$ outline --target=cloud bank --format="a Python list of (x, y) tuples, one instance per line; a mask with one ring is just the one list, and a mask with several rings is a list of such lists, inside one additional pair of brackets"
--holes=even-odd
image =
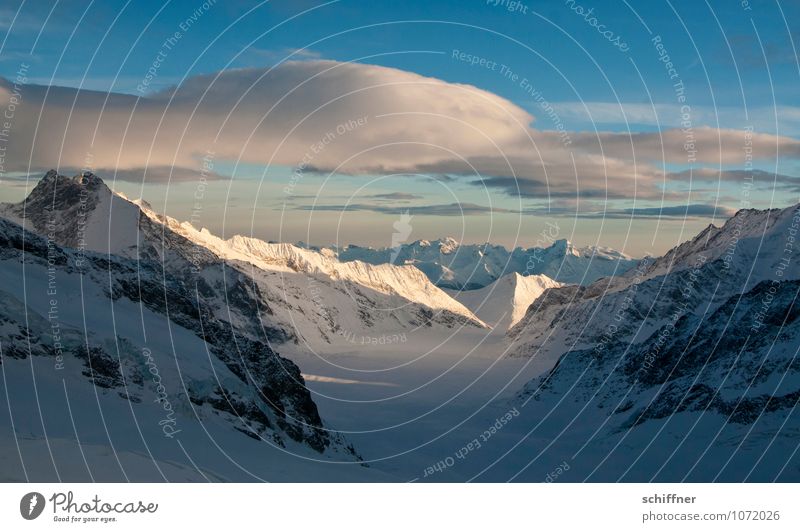
[[(438, 174), (462, 179), (512, 195), (542, 199), (578, 197), (686, 201), (685, 193), (665, 192), (664, 183), (690, 179), (687, 172), (664, 170), (669, 165), (698, 165), (706, 168), (692, 179), (731, 180), (738, 174), (712, 169), (743, 166), (745, 145), (752, 161), (800, 160), (800, 142), (792, 138), (739, 130), (699, 127), (642, 133), (610, 132), (572, 132), (570, 146), (564, 146), (559, 132), (538, 130), (532, 115), (510, 101), (470, 85), (456, 84), (387, 67), (319, 60), (288, 62), (271, 69), (238, 69), (190, 78), (178, 87), (143, 96), (30, 85), (21, 87), (21, 103), (16, 104), (4, 165), (5, 172), (38, 171), (49, 167), (116, 169), (116, 178), (131, 181), (187, 180), (204, 170), (207, 179), (222, 177), (209, 168), (209, 161), (237, 161), (261, 166), (268, 172), (277, 166), (355, 174)], [(8, 109), (14, 87), (5, 81), (0, 86), (0, 104)], [(777, 180), (785, 184), (794, 178), (780, 175)]]

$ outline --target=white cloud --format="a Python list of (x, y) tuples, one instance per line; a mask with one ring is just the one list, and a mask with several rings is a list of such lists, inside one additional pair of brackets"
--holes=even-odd
[[(5, 171), (26, 170), (29, 158), (34, 168), (84, 168), (88, 159), (95, 168), (119, 168), (127, 179), (135, 179), (136, 168), (153, 167), (161, 170), (150, 174), (150, 180), (164, 175), (163, 168), (178, 167), (182, 176), (200, 169), (202, 157), (213, 151), (215, 160), (238, 160), (259, 165), (298, 165), (347, 173), (403, 173), (436, 172), (480, 177), (485, 185), (540, 198), (557, 197), (683, 199), (662, 193), (664, 178), (663, 163), (687, 164), (686, 142), (691, 139), (697, 162), (707, 165), (743, 165), (744, 130), (692, 127), (691, 138), (677, 128), (659, 133), (571, 132), (572, 145), (565, 147), (558, 132), (536, 130), (533, 116), (510, 101), (472, 86), (450, 83), (404, 71), (370, 65), (311, 60), (285, 63), (273, 69), (239, 69), (191, 78), (179, 87), (142, 97), (57, 87), (25, 86), (22, 92), (22, 104), (16, 109)], [(752, 135), (753, 159), (800, 158), (800, 141), (766, 134)], [(10, 85), (0, 87), (0, 104), (8, 101)], [(639, 108), (640, 119), (647, 119), (646, 111)]]

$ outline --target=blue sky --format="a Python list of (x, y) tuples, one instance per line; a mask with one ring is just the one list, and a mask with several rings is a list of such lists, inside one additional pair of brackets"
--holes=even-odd
[[(557, 132), (561, 127), (569, 138), (597, 132), (650, 133), (681, 127), (681, 105), (691, 108), (691, 126), (738, 130), (752, 125), (754, 132), (800, 139), (800, 70), (794, 50), (799, 37), (800, 6), (794, 2), (591, 2), (513, 2), (509, 1), (363, 2), (216, 2), (204, 9), (201, 1), (143, 2), (5, 2), (0, 10), (0, 29), (5, 37), (0, 55), (0, 75), (12, 81), (23, 63), (30, 83), (150, 96), (194, 77), (232, 69), (265, 69), (287, 60), (352, 62), (388, 67), (454, 84), (467, 84), (499, 96), (532, 115), (535, 130)], [(614, 245), (635, 254), (668, 247), (715, 219), (706, 215), (657, 220), (650, 216), (608, 218), (598, 230), (596, 209), (621, 213), (633, 208), (700, 204), (724, 207), (717, 219), (742, 205), (741, 185), (733, 179), (694, 181), (669, 180), (661, 189), (673, 198), (622, 198), (582, 197), (578, 186), (573, 200), (552, 205), (534, 192), (519, 197), (500, 184), (503, 176), (481, 173), (487, 186), (476, 186), (476, 178), (443, 180), (444, 172), (421, 172), (410, 180), (376, 171), (342, 172), (331, 179), (309, 173), (289, 202), (279, 194), (292, 170), (290, 159), (264, 173), (261, 161), (217, 159), (214, 171), (226, 178), (213, 184), (215, 202), (206, 199), (206, 224), (220, 232), (249, 232), (271, 239), (329, 241), (343, 239), (381, 246), (388, 237), (396, 208), (429, 205), (431, 214), (418, 213), (413, 238), (434, 238), (452, 233), (466, 240), (526, 244), (550, 216), (563, 216), (565, 235), (582, 244)], [(798, 202), (797, 191), (790, 178), (800, 174), (797, 158), (765, 155), (754, 161), (754, 168), (783, 176), (783, 189), (763, 185), (749, 197), (757, 207)], [(193, 182), (139, 184), (130, 180), (117, 182), (115, 188), (159, 202), (174, 216), (186, 218), (191, 209)], [(677, 174), (690, 168), (738, 169), (743, 163), (721, 159), (718, 164), (650, 160), (652, 167)], [(309, 229), (309, 204), (303, 195), (329, 207), (369, 203), (376, 208), (343, 213), (333, 209), (313, 213), (322, 220)], [(144, 91), (137, 89), (163, 50), (165, 39), (177, 32), (181, 36), (167, 52)], [(493, 208), (491, 214), (441, 215), (451, 203)], [(374, 196), (411, 190), (419, 197), (389, 206)], [(653, 41), (660, 39), (677, 75), (673, 80)], [(677, 101), (674, 79), (684, 82), (686, 101)], [(252, 197), (233, 210), (225, 200)], [(21, 194), (20, 190), (5, 190), (6, 199)], [(330, 229), (342, 223), (341, 235)], [(697, 193), (678, 198), (689, 189)]]
[[(161, 68), (159, 86), (167, 86), (191, 75), (238, 67), (259, 67), (277, 62), (295, 50), (346, 62), (369, 56), (364, 62), (399, 68), (450, 81), (477, 85), (533, 110), (533, 102), (497, 73), (451, 60), (451, 50), (458, 49), (504, 63), (522, 75), (533, 77), (543, 92), (556, 96), (551, 101), (588, 101), (636, 103), (674, 103), (669, 85), (658, 82), (664, 71), (653, 59), (651, 35), (662, 35), (686, 83), (692, 85), (692, 105), (743, 108), (798, 104), (798, 68), (790, 39), (797, 36), (800, 5), (790, 2), (765, 2), (749, 12), (735, 2), (585, 2), (576, 4), (594, 10), (594, 14), (631, 46), (623, 56), (615, 47), (603, 46), (605, 38), (589, 28), (584, 20), (561, 2), (525, 2), (526, 12), (483, 1), (341, 2), (216, 2), (209, 16), (199, 18)], [(92, 2), (24, 2), (3, 50), (2, 74), (13, 77), (17, 61), (32, 55), (35, 81), (132, 92), (160, 47), (161, 41), (203, 3), (198, 1), (146, 2), (107, 1)], [(17, 10), (14, 2), (4, 2), (2, 25), (6, 31)], [(648, 85), (646, 92), (638, 72)]]

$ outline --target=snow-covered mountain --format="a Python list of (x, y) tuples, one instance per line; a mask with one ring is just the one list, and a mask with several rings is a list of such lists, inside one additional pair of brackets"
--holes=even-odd
[[(396, 296), (416, 305), (423, 305), (436, 311), (446, 311), (468, 320), (476, 321), (474, 314), (431, 283), (418, 269), (411, 266), (397, 266), (389, 264), (373, 265), (359, 261), (341, 262), (325, 251), (317, 252), (300, 248), (291, 244), (279, 243), (268, 243), (255, 238), (237, 235), (224, 241), (215, 237), (206, 231), (198, 231), (188, 224), (181, 224), (177, 231), (191, 240), (213, 251), (223, 258), (251, 263), (264, 270), (284, 272), (298, 272), (328, 279), (333, 282), (360, 286), (388, 296)], [(154, 216), (151, 210), (144, 210), (150, 216)]]
[(222, 240), (206, 230), (155, 213), (144, 203), (138, 202), (144, 216), (172, 234), (182, 237), (204, 252), (208, 251), (228, 265), (247, 275), (258, 292), (257, 296), (269, 309), (264, 319), (272, 327), (282, 329), (287, 337), (319, 350), (329, 344), (359, 342), (366, 337), (395, 336), (400, 332), (422, 327), (485, 326), (473, 313), (430, 282), (419, 270), (410, 266), (372, 265), (360, 262), (342, 263), (326, 253), (303, 249), (290, 244), (273, 244), (249, 237), (237, 236)]
[(558, 456), (578, 456), (579, 467), (593, 480), (766, 480), (800, 478), (800, 462), (795, 453), (800, 416), (795, 407), (800, 399), (800, 322), (796, 304), (800, 289), (800, 272), (794, 242), (800, 226), (800, 205), (781, 210), (742, 210), (720, 227), (710, 226), (694, 238), (658, 258), (648, 258), (624, 276), (600, 280), (589, 286), (568, 286), (546, 290), (509, 334), (512, 354), (552, 368), (526, 386), (515, 403), (538, 428), (536, 438), (558, 438)]
[(68, 179), (51, 170), (22, 203), (0, 206), (0, 215), (23, 225), (41, 235), (50, 235), (60, 245), (156, 262), (188, 284), (198, 283), (201, 291), (220, 294), (219, 298), (209, 302), (217, 316), (231, 321), (256, 335), (265, 329), (273, 342), (302, 342), (316, 349), (337, 343), (346, 343), (426, 327), (485, 326), (473, 313), (430, 282), (420, 271), (411, 266), (374, 265), (357, 262), (342, 263), (325, 251), (318, 252), (287, 244), (270, 244), (254, 238), (235, 236), (226, 240), (213, 235), (208, 231), (157, 213), (145, 201), (128, 199), (111, 191), (100, 178), (88, 173)]
[[(396, 334), (422, 327), (484, 326), (471, 312), (435, 286), (415, 268), (346, 263), (292, 246), (276, 246), (240, 236), (225, 240), (153, 212), (146, 203), (115, 194), (98, 177), (88, 173), (69, 178), (50, 171), (22, 203), (0, 206), (0, 300), (0, 346), (7, 393), (16, 399), (3, 426), (15, 426), (27, 442), (22, 453), (39, 465), (44, 452), (51, 452), (50, 441), (68, 455), (85, 449), (95, 467), (114, 456), (119, 469), (104, 478), (123, 480), (133, 466), (137, 479), (273, 478), (277, 471), (289, 471), (285, 479), (333, 477), (327, 466), (311, 467), (317, 459), (359, 467), (357, 453), (342, 437), (324, 425), (297, 365), (275, 353), (272, 347), (287, 342), (358, 343), (358, 335)], [(75, 462), (63, 457), (48, 468), (46, 462), (34, 478), (59, 479), (56, 463)], [(202, 457), (219, 457), (190, 468), (185, 456), (193, 450)], [(152, 466), (139, 469), (142, 452), (151, 458)], [(80, 449), (74, 445), (75, 423), (80, 424)], [(0, 447), (10, 452), (15, 440), (1, 439)], [(225, 442), (222, 455), (212, 449), (216, 441)], [(232, 467), (239, 460), (251, 463), (252, 469)], [(230, 449), (243, 449), (240, 456), (226, 456)], [(41, 414), (30, 410), (36, 405), (46, 405)], [(15, 478), (27, 478), (27, 471), (17, 471)]]
[(721, 227), (709, 225), (693, 239), (674, 248), (651, 264), (644, 273), (644, 277), (649, 278), (680, 269), (691, 267), (701, 256), (705, 262), (712, 263), (718, 260), (722, 261), (723, 272), (744, 280), (746, 284), (743, 288), (751, 287), (762, 280), (774, 277), (776, 270), (782, 262), (791, 263), (794, 237), (799, 226), (795, 217), (795, 207), (765, 210), (748, 209), (740, 210)]
[(38, 183), (25, 200), (17, 204), (0, 204), (0, 216), (13, 221), (40, 235), (49, 235), (50, 239), (66, 247), (77, 248), (105, 253), (128, 255), (136, 248), (139, 222), (139, 209), (134, 205), (115, 196), (100, 178), (89, 172), (69, 178), (60, 175), (54, 170), (50, 170)]
[[(204, 293), (151, 262), (61, 247), (52, 240), (23, 230), (19, 225), (0, 218), (0, 346), (4, 386), (10, 402), (0, 421), (5, 426), (14, 426), (23, 460), (32, 467), (32, 479), (59, 479), (58, 465), (86, 463), (86, 468), (69, 478), (92, 478), (92, 468), (102, 478), (118, 480), (127, 478), (125, 471), (140, 480), (165, 479), (161, 465), (171, 472), (170, 479), (203, 479), (206, 474), (227, 478), (247, 478), (231, 470), (224, 457), (213, 451), (215, 441), (228, 441), (232, 448), (248, 448), (252, 456), (294, 455), (357, 462), (357, 456), (339, 435), (325, 428), (296, 364), (276, 354), (264, 340), (214, 315), (205, 300), (222, 295)], [(108, 445), (125, 458), (100, 473), (102, 456), (73, 460), (78, 452)], [(40, 453), (51, 443), (60, 450), (50, 465)], [(2, 437), (0, 447), (10, 452), (15, 440)], [(188, 468), (186, 452), (198, 459), (198, 466)], [(81, 450), (73, 444), (76, 432), (81, 442)], [(27, 470), (19, 473), (18, 480), (29, 478)], [(135, 460), (136, 455), (150, 456), (150, 460)]]
[[(536, 351), (542, 356), (567, 348), (592, 346), (610, 327), (619, 336), (621, 331), (640, 341), (661, 327), (671, 316), (677, 301), (681, 304), (680, 310), (702, 314), (708, 306), (713, 309), (723, 304), (729, 297), (745, 292), (764, 280), (797, 279), (797, 261), (792, 259), (793, 233), (799, 226), (794, 207), (781, 210), (741, 210), (721, 227), (709, 226), (692, 239), (670, 250), (662, 257), (644, 259), (634, 268), (623, 275), (599, 280), (588, 286), (569, 286), (546, 291), (509, 335), (519, 347), (514, 351), (522, 354)], [(641, 319), (641, 324), (625, 318), (631, 315)]]
[(564, 285), (544, 275), (536, 275), (524, 276), (515, 272), (506, 275), (483, 288), (475, 290), (452, 292), (453, 297), (470, 309), (484, 322), (489, 325), (497, 332), (505, 332), (523, 318), (528, 308), (546, 289)]
[(422, 240), (392, 248), (377, 249), (352, 245), (333, 250), (341, 261), (357, 260), (373, 264), (411, 264), (422, 270), (435, 285), (449, 289), (470, 290), (485, 287), (501, 277), (511, 273), (518, 273), (525, 276), (543, 274), (560, 282), (572, 284), (589, 284), (602, 277), (622, 274), (636, 264), (636, 260), (618, 251), (602, 247), (576, 247), (567, 240), (555, 240), (549, 247), (515, 248), (509, 251), (503, 246), (488, 244), (460, 244), (454, 239), (449, 237), (434, 241)]
[[(13, 440), (0, 434), (0, 472), (10, 479), (168, 480), (349, 480), (415, 478), (429, 465), (424, 455), (407, 461), (403, 442), (436, 440), (429, 452), (436, 461), (513, 410), (512, 419), (468, 461), (448, 472), (458, 478), (540, 480), (565, 459), (582, 480), (795, 480), (800, 478), (800, 456), (795, 452), (800, 425), (795, 407), (800, 399), (800, 336), (796, 299), (800, 291), (800, 269), (795, 252), (800, 210), (740, 211), (722, 227), (711, 226), (661, 257), (634, 261), (608, 250), (578, 250), (564, 241), (528, 254), (510, 261), (520, 267), (538, 263), (584, 282), (566, 285), (545, 273), (521, 275), (503, 263), (516, 253), (446, 241), (415, 243), (419, 252), (399, 265), (355, 260), (333, 252), (236, 236), (225, 239), (155, 212), (147, 203), (115, 194), (91, 173), (69, 178), (49, 172), (22, 203), (0, 206), (0, 382), (11, 408), (0, 410), (0, 426), (14, 427)], [(388, 418), (406, 431), (351, 437), (375, 457), (385, 452), (398, 457), (394, 464), (360, 467), (358, 453), (325, 419), (343, 423), (355, 416), (380, 426)], [(439, 268), (444, 257), (457, 285), (470, 285), (468, 269), (480, 265), (482, 288), (465, 291), (443, 290), (416, 266)], [(386, 387), (405, 391), (389, 416), (372, 402)], [(439, 442), (437, 430), (465, 417), (470, 421)], [(585, 282), (599, 263), (616, 275)], [(425, 423), (405, 423), (417, 411), (424, 412)], [(308, 362), (312, 393), (300, 371)], [(334, 366), (319, 352), (348, 363)], [(410, 340), (406, 346), (392, 344), (392, 336)]]

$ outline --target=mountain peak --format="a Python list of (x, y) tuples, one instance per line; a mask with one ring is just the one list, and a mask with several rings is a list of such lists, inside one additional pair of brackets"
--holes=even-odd
[(28, 197), (25, 201), (31, 204), (33, 200), (45, 194), (49, 197), (51, 201), (57, 198), (57, 196), (70, 196), (81, 189), (101, 192), (106, 191), (110, 194), (110, 190), (105, 184), (101, 178), (89, 171), (82, 172), (70, 178), (64, 175), (58, 173), (56, 169), (51, 169), (41, 178)]
[(83, 186), (91, 189), (103, 187), (108, 188), (100, 177), (89, 171), (85, 171), (74, 176), (72, 179), (73, 184)]
[(439, 241), (439, 247), (440, 251), (444, 254), (449, 254), (456, 250), (460, 245), (458, 241), (454, 238), (449, 236), (444, 238)]
[(17, 223), (26, 224), (41, 234), (52, 235), (54, 241), (63, 246), (102, 252), (123, 252), (136, 245), (140, 207), (120, 196), (115, 195), (98, 176), (86, 170), (72, 177), (67, 177), (52, 169), (47, 172), (23, 201), (16, 204), (2, 206), (0, 210), (4, 216)]
[(40, 181), (40, 183), (43, 182), (50, 182), (56, 180), (59, 176), (58, 172), (54, 169), (50, 169), (43, 177)]
[(582, 255), (582, 250), (575, 247), (572, 242), (566, 239), (558, 239), (553, 242), (550, 248), (560, 254), (567, 255), (573, 255), (579, 257)]
[(748, 286), (752, 286), (770, 272), (774, 272), (775, 267), (784, 257), (785, 243), (793, 230), (794, 219), (800, 208), (799, 204), (782, 209), (741, 209), (720, 227), (710, 224), (693, 238), (674, 247), (661, 257), (654, 260), (647, 270), (647, 276), (651, 277), (683, 269), (696, 268), (699, 260), (705, 263), (721, 260), (726, 270), (738, 267), (749, 271)]
[(519, 322), (525, 315), (530, 306), (546, 289), (565, 286), (543, 274), (530, 275), (526, 276), (516, 272), (511, 272), (497, 279), (493, 283), (476, 290), (466, 291), (459, 291), (454, 297), (483, 321), (488, 324), (498, 333), (504, 333)]

